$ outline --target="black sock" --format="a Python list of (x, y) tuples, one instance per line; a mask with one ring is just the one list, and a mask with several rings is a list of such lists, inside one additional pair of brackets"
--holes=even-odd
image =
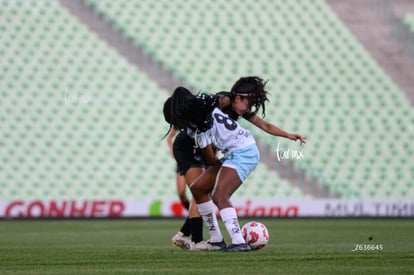
[(203, 221), (201, 217), (195, 217), (197, 218), (193, 218), (189, 219), (190, 223), (191, 233), (191, 238), (192, 242), (197, 243), (203, 240)]
[(183, 206), (187, 209), (185, 210), (189, 210), (190, 203), (188, 200), (184, 202), (182, 202)]
[(185, 236), (190, 236), (191, 232), (190, 220), (188, 216), (185, 221), (180, 230), (184, 235)]

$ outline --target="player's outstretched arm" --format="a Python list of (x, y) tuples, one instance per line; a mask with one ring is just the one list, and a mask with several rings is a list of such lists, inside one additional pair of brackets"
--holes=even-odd
[(284, 137), (295, 141), (299, 140), (301, 145), (305, 143), (306, 143), (306, 138), (302, 136), (299, 134), (293, 133), (295, 134), (289, 133), (272, 124), (267, 122), (263, 119), (256, 115), (253, 115), (249, 120), (250, 122), (259, 128), (268, 133), (272, 135), (277, 136)]

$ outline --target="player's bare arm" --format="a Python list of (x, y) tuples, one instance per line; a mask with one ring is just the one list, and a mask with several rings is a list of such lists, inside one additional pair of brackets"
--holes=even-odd
[(272, 124), (267, 122), (263, 119), (257, 115), (253, 115), (249, 120), (250, 122), (267, 133), (276, 136), (284, 137), (295, 141), (299, 140), (301, 145), (305, 143), (306, 143), (306, 138), (302, 136), (299, 134), (294, 133), (292, 134), (287, 132)]

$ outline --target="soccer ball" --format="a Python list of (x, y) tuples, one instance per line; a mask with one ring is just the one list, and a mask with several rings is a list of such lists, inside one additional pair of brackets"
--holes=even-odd
[(251, 221), (247, 223), (242, 227), (242, 234), (246, 242), (251, 248), (253, 250), (257, 250), (262, 248), (267, 245), (267, 244), (269, 240), (269, 234), (267, 229), (265, 225), (259, 222), (255, 221)]

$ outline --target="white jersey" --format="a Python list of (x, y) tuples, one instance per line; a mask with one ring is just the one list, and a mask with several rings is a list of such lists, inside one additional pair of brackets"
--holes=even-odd
[(196, 141), (200, 148), (204, 148), (211, 144), (217, 148), (224, 151), (229, 152), (234, 151), (232, 150), (240, 149), (255, 143), (255, 140), (250, 131), (242, 127), (238, 122), (234, 120), (217, 108), (212, 111), (213, 125), (209, 130), (197, 134)]

